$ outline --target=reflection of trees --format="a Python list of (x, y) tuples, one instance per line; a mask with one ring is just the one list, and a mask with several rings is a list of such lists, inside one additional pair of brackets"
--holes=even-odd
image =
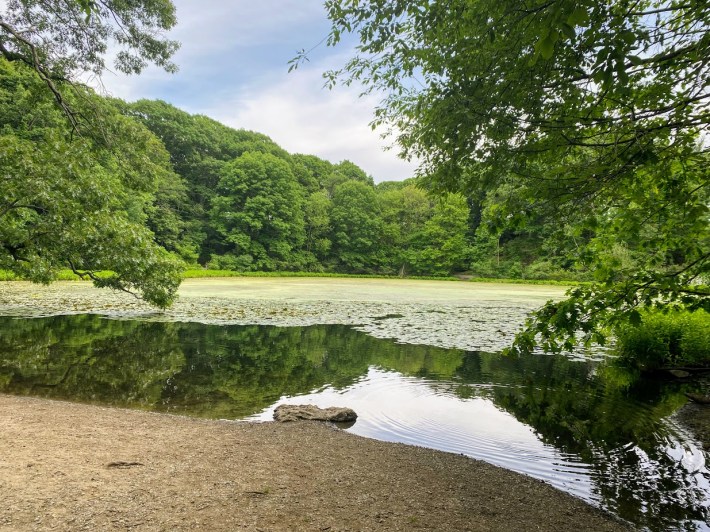
[(175, 347), (173, 327), (155, 324), (107, 320), (95, 315), (80, 315), (37, 319), (22, 319), (0, 318), (0, 386), (2, 391), (95, 402), (139, 406), (149, 406), (161, 393), (160, 381), (175, 371), (183, 362), (180, 350)]
[[(367, 372), (367, 349), (354, 349), (351, 353), (338, 350), (337, 345), (345, 341), (346, 327), (330, 331), (325, 327), (297, 328), (284, 328), (249, 326), (236, 327), (198, 326), (184, 324), (179, 337), (188, 364), (171, 378), (162, 399), (167, 408), (200, 416), (234, 418), (247, 416), (268, 406), (280, 396), (302, 394), (325, 385), (346, 386)], [(354, 345), (362, 342), (362, 338), (355, 338)]]
[(303, 394), (328, 385), (339, 389), (351, 385), (366, 374), (369, 366), (375, 365), (409, 374), (419, 374), (439, 371), (445, 367), (448, 376), (459, 365), (462, 354), (428, 346), (404, 346), (376, 339), (345, 326), (323, 326), (284, 328), (256, 326), (226, 327), (185, 326), (181, 331), (180, 342), (189, 365), (171, 378), (172, 391), (168, 388), (163, 399), (168, 408), (203, 416), (233, 418), (243, 417), (261, 410), (282, 396)]
[(365, 375), (371, 365), (419, 376), (438, 375), (451, 376), (460, 364), (462, 353), (425, 346), (404, 346), (377, 339), (343, 326), (325, 326), (284, 328), (253, 326), (209, 326), (191, 323), (159, 323), (107, 320), (93, 314), (22, 320), (0, 318), (3, 333), (0, 339), (0, 390), (10, 392), (165, 410), (207, 417), (239, 418), (255, 413), (267, 407), (280, 396), (303, 394), (327, 385), (342, 389)]
[(688, 470), (679, 460), (683, 447), (662, 421), (685, 402), (681, 387), (672, 384), (640, 380), (628, 380), (626, 386), (619, 386), (618, 368), (597, 367), (591, 362), (574, 362), (564, 357), (545, 356), (513, 358), (484, 355), (473, 355), (466, 358), (459, 374), (466, 382), (502, 383), (506, 385), (487, 388), (485, 392), (497, 406), (536, 430), (541, 439), (564, 452), (573, 453), (592, 466), (597, 493), (606, 506), (622, 517), (644, 526), (665, 528), (687, 520), (706, 520), (708, 511), (704, 506), (707, 495), (698, 485), (696, 476), (709, 474)]
[(661, 421), (683, 403), (682, 390), (672, 385), (630, 379), (612, 368), (601, 368), (590, 362), (576, 362), (563, 357), (537, 356), (514, 358), (413, 345), (404, 345), (374, 338), (345, 326), (324, 326), (284, 328), (255, 326), (210, 326), (192, 323), (160, 323), (108, 320), (89, 315), (18, 320), (0, 317), (0, 391), (56, 397), (169, 411), (205, 417), (241, 418), (262, 410), (284, 395), (299, 395), (328, 385), (343, 389), (365, 376), (370, 365), (422, 378), (440, 393), (454, 394), (464, 399), (477, 395), (488, 398), (522, 422), (534, 428), (542, 440), (567, 453), (573, 453), (592, 465), (597, 492), (608, 507), (638, 524), (655, 526), (650, 519), (704, 519), (703, 496), (692, 474), (666, 452), (670, 438)]

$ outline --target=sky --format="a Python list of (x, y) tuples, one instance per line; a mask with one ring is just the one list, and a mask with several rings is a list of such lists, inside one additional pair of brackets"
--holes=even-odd
[[(156, 67), (151, 67), (138, 76), (127, 76), (110, 72), (104, 74), (101, 80), (105, 93), (130, 101), (144, 98), (164, 100), (190, 113), (206, 115), (231, 127), (253, 130), (267, 135), (289, 152), (313, 154), (336, 163), (346, 159), (355, 163), (378, 182), (411, 178), (417, 165), (398, 159), (396, 147), (386, 150), (394, 141), (382, 138), (379, 131), (372, 131), (369, 125), (379, 96), (360, 97), (360, 89), (353, 87), (324, 88), (323, 71), (341, 66), (352, 53), (353, 39), (339, 47), (315, 46), (327, 36), (330, 26), (321, 0), (173, 0), (177, 10), (178, 24), (168, 36), (181, 42), (181, 48), (173, 58), (181, 70), (176, 74), (169, 74)], [(288, 62), (301, 49), (314, 48), (307, 62), (288, 74)]]

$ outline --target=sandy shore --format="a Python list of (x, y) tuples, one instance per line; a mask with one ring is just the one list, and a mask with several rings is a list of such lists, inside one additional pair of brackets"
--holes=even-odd
[(565, 530), (588, 531), (623, 530), (623, 526), (598, 510), (539, 481), (465, 457), (426, 449), (365, 439), (318, 423), (258, 424), (200, 420), (166, 415), (0, 395), (0, 531), (48, 530), (313, 530), (317, 531), (374, 530)]

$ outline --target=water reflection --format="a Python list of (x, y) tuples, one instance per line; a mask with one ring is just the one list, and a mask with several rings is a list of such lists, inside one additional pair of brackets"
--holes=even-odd
[(191, 323), (158, 323), (112, 320), (90, 315), (32, 319), (0, 318), (0, 391), (132, 407), (214, 418), (269, 418), (276, 402), (349, 405), (359, 413), (358, 422), (349, 430), (366, 436), (427, 446), (472, 456), (541, 478), (565, 490), (598, 503), (638, 525), (653, 529), (702, 528), (707, 525), (709, 478), (703, 451), (666, 418), (684, 402), (683, 386), (636, 380), (614, 369), (560, 357), (538, 356), (513, 359), (497, 355), (400, 344), (375, 338), (343, 326), (284, 328), (256, 326), (213, 326)]
[[(408, 376), (371, 366), (365, 377), (350, 387), (340, 390), (329, 387), (301, 396), (281, 398), (278, 403), (300, 404), (308, 403), (320, 406), (346, 405), (359, 412), (358, 422), (349, 430), (356, 434), (381, 440), (420, 445), (451, 452), (464, 454), (542, 479), (559, 488), (588, 500), (593, 499), (592, 469), (574, 455), (560, 452), (553, 446), (542, 442), (533, 429), (495, 406), (492, 400), (482, 395), (463, 399), (456, 394), (460, 383), (448, 383)], [(250, 418), (258, 421), (271, 419), (275, 405)]]

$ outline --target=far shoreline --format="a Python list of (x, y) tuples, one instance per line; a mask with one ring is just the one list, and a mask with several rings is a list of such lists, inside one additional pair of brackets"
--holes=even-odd
[[(357, 274), (322, 272), (298, 272), (286, 271), (264, 272), (244, 272), (229, 270), (187, 269), (183, 272), (182, 279), (227, 278), (317, 278), (404, 280), (449, 281), (480, 283), (521, 284), (559, 286), (571, 287), (590, 283), (586, 281), (581, 281), (569, 279), (534, 279), (481, 277), (468, 274), (457, 274), (449, 276), (422, 276), (410, 275), (404, 276), (377, 274)], [(91, 282), (90, 279), (82, 279), (70, 270), (60, 270), (57, 274), (55, 281), (76, 281)], [(4, 270), (0, 270), (0, 281), (26, 281), (26, 280)]]

